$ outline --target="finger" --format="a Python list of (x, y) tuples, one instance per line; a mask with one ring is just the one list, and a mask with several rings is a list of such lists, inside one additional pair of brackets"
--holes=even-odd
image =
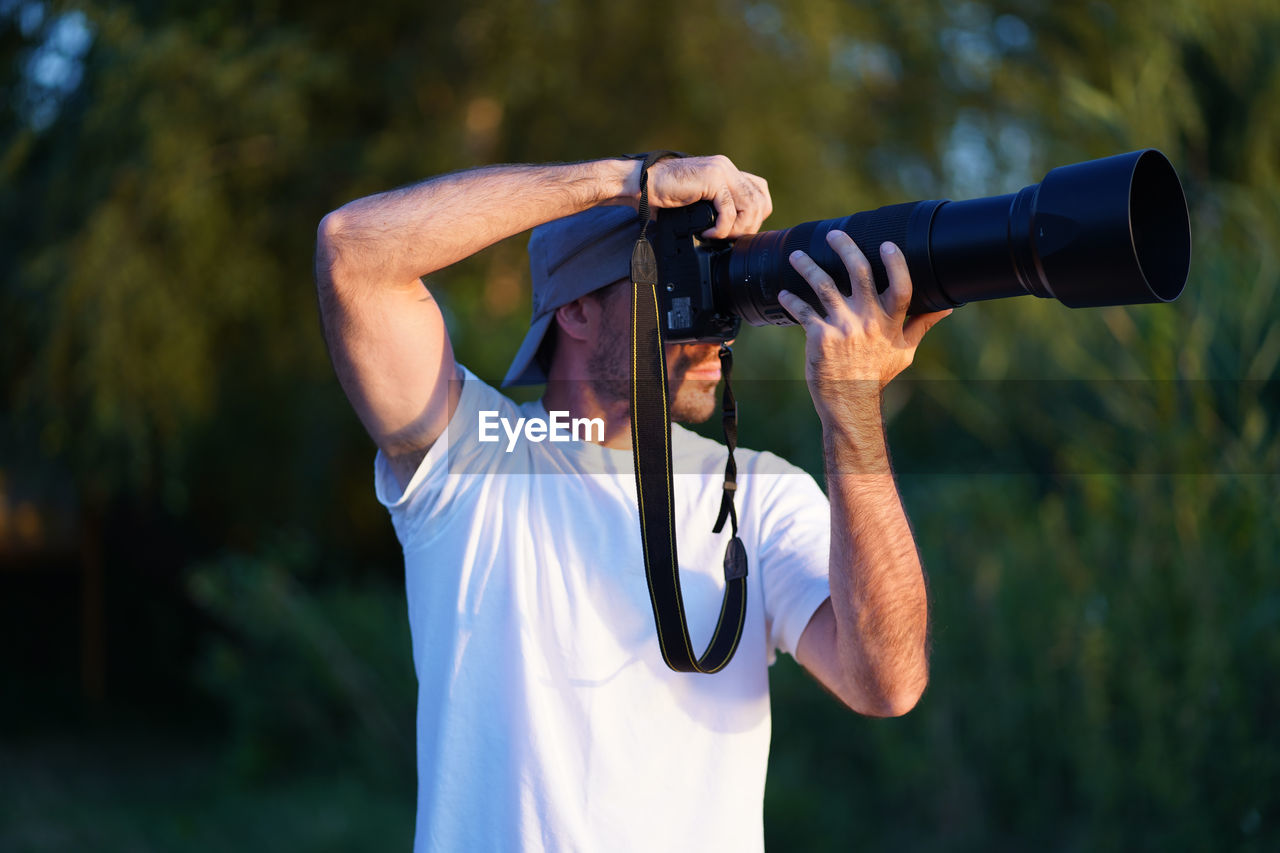
[(826, 243), (839, 255), (847, 270), (851, 283), (850, 298), (857, 307), (879, 305), (871, 267), (865, 256), (852, 238), (846, 233), (834, 228), (826, 234)]
[(844, 302), (844, 298), (828, 273), (819, 266), (811, 257), (801, 250), (795, 250), (788, 258), (793, 269), (801, 275), (814, 291), (819, 300), (827, 317), (832, 317), (842, 310), (848, 311), (848, 307)]
[(908, 319), (903, 329), (904, 339), (908, 345), (913, 348), (917, 347), (925, 334), (939, 321), (952, 313), (954, 309), (948, 309), (941, 311), (916, 315)]
[(796, 322), (807, 329), (814, 324), (820, 322), (817, 312), (806, 302), (797, 295), (786, 290), (781, 290), (778, 294), (778, 302)]
[(717, 217), (714, 226), (704, 232), (702, 236), (713, 239), (726, 239), (732, 234), (738, 215), (737, 203), (728, 185), (724, 183), (712, 198), (713, 204), (717, 212)]
[(761, 207), (760, 205), (761, 213), (760, 219), (761, 223), (771, 215), (773, 211), (773, 205), (767, 181), (763, 178), (753, 174), (747, 173), (747, 177), (755, 184), (760, 193)]
[(735, 238), (756, 232), (760, 220), (759, 213), (758, 191), (754, 185), (739, 174), (735, 179), (733, 186), (737, 215), (731, 236)]
[(762, 220), (760, 213), (759, 191), (754, 184), (744, 179), (739, 180), (735, 195), (738, 203), (738, 217), (735, 223), (734, 236), (739, 236), (756, 233)]
[(897, 323), (901, 324), (910, 304), (912, 293), (912, 284), (908, 267), (903, 254), (893, 242), (886, 242), (880, 245), (881, 257), (889, 277), (889, 284), (885, 291), (879, 298), (884, 309)]
[(740, 209), (737, 230), (743, 234), (753, 234), (758, 232), (764, 221), (772, 212), (772, 202), (768, 190), (767, 182), (758, 176), (743, 172), (741, 176), (741, 194), (746, 201), (745, 209)]

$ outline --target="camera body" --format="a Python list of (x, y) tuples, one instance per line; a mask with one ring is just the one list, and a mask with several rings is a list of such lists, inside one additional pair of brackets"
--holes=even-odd
[(730, 306), (716, 304), (714, 267), (725, 262), (734, 242), (727, 240), (702, 240), (697, 235), (714, 225), (715, 211), (712, 203), (703, 201), (684, 208), (658, 208), (652, 241), (659, 271), (659, 305), (664, 341), (672, 343), (697, 342), (721, 343), (729, 341), (738, 334), (742, 318), (731, 312)]

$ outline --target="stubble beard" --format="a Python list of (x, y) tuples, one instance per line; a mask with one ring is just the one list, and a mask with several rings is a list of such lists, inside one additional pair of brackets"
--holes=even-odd
[(671, 416), (673, 421), (681, 423), (701, 423), (710, 419), (717, 407), (716, 391), (719, 379), (689, 379), (685, 376), (688, 370), (702, 360), (694, 346), (678, 345), (674, 349), (668, 348), (668, 376), (677, 378), (668, 380), (668, 391), (671, 401)]
[[(606, 326), (588, 360), (588, 384), (598, 401), (605, 405), (624, 404), (629, 411), (630, 387), (630, 328), (617, 328), (613, 322), (606, 320)], [(668, 373), (668, 396), (671, 420), (680, 423), (703, 423), (715, 413), (717, 380), (691, 380), (684, 378), (686, 371), (699, 360), (695, 347), (690, 345), (669, 345), (667, 349)]]

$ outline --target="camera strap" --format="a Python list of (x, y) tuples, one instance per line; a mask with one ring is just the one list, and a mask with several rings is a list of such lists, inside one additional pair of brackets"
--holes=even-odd
[(662, 657), (671, 669), (681, 672), (717, 673), (729, 663), (737, 648), (745, 621), (747, 560), (744, 546), (737, 535), (737, 516), (734, 504), (736, 477), (737, 409), (730, 385), (733, 353), (723, 343), (719, 353), (725, 385), (723, 400), (723, 428), (729, 452), (720, 510), (712, 532), (718, 534), (728, 519), (733, 533), (724, 557), (725, 588), (719, 617), (708, 647), (700, 657), (694, 654), (682, 599), (675, 532), (670, 418), (666, 367), (658, 293), (659, 280), (655, 252), (646, 235), (649, 219), (647, 176), (650, 167), (663, 158), (680, 155), (667, 151), (646, 153), (641, 171), (639, 214), (642, 229), (632, 253), (631, 406), (631, 430), (645, 568)]

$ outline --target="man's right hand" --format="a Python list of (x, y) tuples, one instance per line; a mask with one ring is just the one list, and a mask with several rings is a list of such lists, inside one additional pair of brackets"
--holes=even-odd
[(773, 210), (767, 182), (762, 177), (739, 170), (725, 155), (661, 160), (649, 170), (649, 200), (653, 207), (673, 208), (686, 206), (702, 200), (711, 200), (717, 212), (715, 224), (702, 235), (708, 238), (725, 239), (756, 233)]

